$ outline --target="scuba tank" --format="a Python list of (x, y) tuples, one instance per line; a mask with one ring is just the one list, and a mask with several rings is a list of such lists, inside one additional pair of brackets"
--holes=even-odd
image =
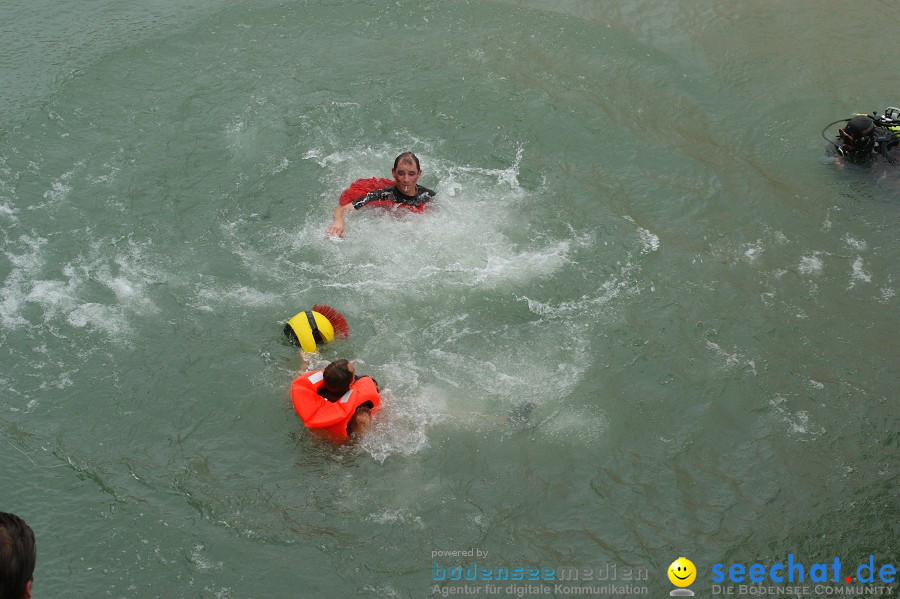
[[(854, 162), (863, 162), (873, 159), (877, 153), (894, 162), (887, 154), (895, 147), (900, 146), (900, 108), (894, 107), (887, 107), (882, 116), (875, 112), (870, 115), (858, 113), (849, 118), (835, 121), (826, 126), (822, 133), (823, 137), (833, 145), (838, 154)], [(829, 127), (842, 122), (847, 124), (840, 128), (836, 138), (837, 142), (824, 136)]]

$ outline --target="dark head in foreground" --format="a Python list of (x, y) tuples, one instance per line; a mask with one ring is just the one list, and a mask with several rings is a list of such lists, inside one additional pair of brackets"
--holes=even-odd
[(32, 529), (20, 518), (10, 513), (0, 512), (0, 599), (29, 599), (31, 594), (31, 587), (36, 560), (35, 539)]

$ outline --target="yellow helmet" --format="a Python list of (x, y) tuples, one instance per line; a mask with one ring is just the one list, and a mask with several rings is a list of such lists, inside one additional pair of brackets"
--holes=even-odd
[(317, 351), (317, 344), (331, 342), (335, 337), (344, 338), (350, 335), (346, 321), (340, 313), (328, 306), (321, 306), (315, 305), (312, 310), (300, 312), (288, 320), (284, 328), (285, 334), (294, 342), (300, 345), (303, 351), (312, 353)]

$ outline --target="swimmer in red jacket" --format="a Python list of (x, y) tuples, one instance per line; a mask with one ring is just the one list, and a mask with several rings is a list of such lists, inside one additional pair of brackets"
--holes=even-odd
[(427, 202), (435, 196), (435, 192), (417, 184), (421, 171), (419, 160), (412, 152), (404, 152), (395, 158), (392, 174), (396, 184), (369, 192), (353, 201), (336, 207), (333, 212), (333, 223), (326, 231), (326, 235), (343, 236), (345, 229), (344, 217), (346, 213), (354, 211), (367, 205), (378, 205), (390, 207), (403, 207), (415, 211), (421, 211)]
[(361, 434), (370, 427), (373, 416), (380, 406), (379, 386), (371, 377), (355, 375), (353, 364), (344, 358), (330, 363), (325, 369), (305, 373), (294, 380), (291, 389), (292, 403), (298, 415), (310, 431), (340, 442)]

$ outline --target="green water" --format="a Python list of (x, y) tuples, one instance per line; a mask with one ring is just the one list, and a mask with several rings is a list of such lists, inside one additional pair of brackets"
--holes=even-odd
[[(22, 515), (38, 536), (33, 597), (431, 597), (438, 566), (644, 569), (651, 596), (670, 592), (666, 569), (681, 554), (697, 564), (696, 595), (711, 596), (711, 564), (787, 560), (898, 563), (898, 312), (900, 181), (895, 173), (825, 167), (821, 129), (835, 119), (899, 104), (894, 56), (900, 8), (883, 2), (839, 3), (511, 1), (371, 2), (66, 2), (13, 0), (0, 5), (0, 459), (0, 509)], [(346, 314), (352, 334), (312, 357), (313, 367), (344, 356), (386, 388), (376, 429), (357, 445), (333, 448), (308, 436), (292, 410), (287, 391), (301, 360), (280, 334), (284, 320), (320, 302)], [(338, 194), (356, 177), (388, 176), (392, 159), (404, 149), (416, 152), (437, 199), (425, 215), (351, 214), (341, 241), (323, 236)], [(435, 557), (434, 552), (474, 549), (486, 557)]]

